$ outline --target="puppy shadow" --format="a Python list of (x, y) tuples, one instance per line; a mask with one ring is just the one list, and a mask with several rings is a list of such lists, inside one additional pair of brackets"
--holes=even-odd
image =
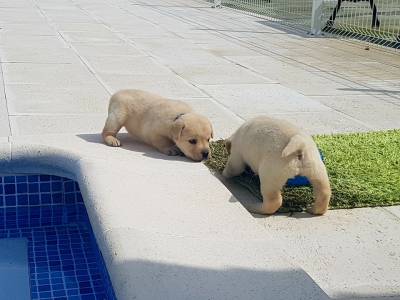
[(160, 159), (170, 161), (177, 161), (187, 163), (197, 163), (183, 156), (168, 156), (164, 154), (159, 152), (154, 148), (143, 143), (135, 140), (127, 133), (119, 133), (117, 137), (121, 142), (121, 147), (111, 147), (105, 144), (104, 143), (101, 134), (79, 134), (76, 136), (90, 143), (102, 145), (102, 146), (113, 149), (118, 149), (121, 151), (127, 151), (136, 153), (146, 157), (148, 157), (156, 159)]
[(261, 200), (258, 198), (247, 189), (241, 185), (237, 183), (235, 183), (232, 179), (228, 179), (224, 178), (221, 174), (215, 172), (214, 176), (220, 180), (231, 193), (233, 195), (229, 198), (229, 202), (233, 203), (238, 202), (256, 219), (272, 218), (275, 216), (285, 216), (298, 219), (303, 219), (319, 217), (309, 213), (305, 211), (299, 212), (278, 212), (272, 215), (267, 215), (252, 213), (249, 209), (255, 205), (253, 204), (261, 203)]

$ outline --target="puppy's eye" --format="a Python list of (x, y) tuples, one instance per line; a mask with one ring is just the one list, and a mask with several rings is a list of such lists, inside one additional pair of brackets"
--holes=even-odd
[(209, 143), (210, 139), (210, 138), (208, 138), (207, 140)]
[(190, 138), (189, 143), (195, 145), (197, 142), (197, 140), (195, 139), (191, 139)]

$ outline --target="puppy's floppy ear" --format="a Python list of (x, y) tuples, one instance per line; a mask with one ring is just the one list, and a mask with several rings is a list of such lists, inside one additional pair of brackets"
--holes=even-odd
[(231, 142), (228, 138), (226, 141), (225, 139), (225, 147), (229, 155), (231, 154)]
[(183, 120), (181, 119), (177, 119), (177, 120), (173, 122), (172, 127), (172, 134), (174, 141), (176, 141), (180, 139), (182, 132), (185, 126), (185, 124)]

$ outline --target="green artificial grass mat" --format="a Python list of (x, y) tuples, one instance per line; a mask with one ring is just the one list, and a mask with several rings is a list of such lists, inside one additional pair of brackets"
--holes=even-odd
[[(330, 209), (388, 206), (400, 204), (400, 130), (390, 130), (375, 132), (328, 135), (321, 135), (313, 137), (324, 156), (324, 161), (327, 168), (331, 184), (332, 194)], [(313, 202), (312, 187), (283, 187), (283, 205), (279, 212), (288, 212), (303, 211)], [(221, 173), (226, 163), (228, 155), (225, 148), (223, 139), (211, 143), (212, 157), (205, 163), (212, 171)], [(243, 174), (232, 179), (246, 188), (259, 199), (263, 200), (259, 189), (259, 178), (247, 169)]]

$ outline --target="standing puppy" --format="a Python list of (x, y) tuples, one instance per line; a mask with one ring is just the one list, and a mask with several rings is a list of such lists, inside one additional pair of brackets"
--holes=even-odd
[(146, 92), (138, 90), (123, 90), (116, 93), (111, 97), (109, 106), (108, 115), (102, 134), (103, 140), (107, 145), (117, 147), (121, 145), (120, 141), (115, 137), (120, 129), (124, 126), (130, 135), (139, 140), (151, 145), (166, 155), (178, 155), (183, 154), (193, 160), (198, 161), (209, 158), (209, 141), (213, 134), (212, 126), (209, 120), (205, 117), (193, 112), (190, 106), (183, 102), (179, 101), (171, 100)]
[(247, 165), (260, 177), (260, 185), (263, 202), (250, 208), (251, 212), (265, 214), (273, 214), (282, 206), (281, 190), (289, 178), (299, 175), (306, 176), (312, 184), (315, 201), (310, 211), (314, 214), (321, 215), (327, 211), (331, 195), (330, 183), (325, 166), (321, 159), (317, 146), (311, 137), (286, 121), (260, 116), (246, 122), (227, 140), (226, 147), (230, 155), (222, 175), (228, 178), (242, 173)]

